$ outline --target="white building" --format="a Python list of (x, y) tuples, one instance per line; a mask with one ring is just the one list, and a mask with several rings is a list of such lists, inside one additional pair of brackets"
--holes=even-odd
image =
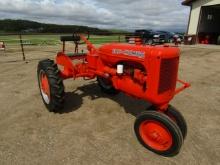
[(186, 33), (189, 39), (189, 42), (191, 38), (193, 43), (216, 44), (220, 44), (220, 0), (186, 0), (182, 2), (183, 5), (190, 6), (191, 10), (190, 11), (189, 21), (188, 26), (187, 33)]

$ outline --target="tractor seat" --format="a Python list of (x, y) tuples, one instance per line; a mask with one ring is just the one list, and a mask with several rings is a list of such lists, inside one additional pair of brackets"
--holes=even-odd
[(62, 42), (69, 41), (79, 42), (80, 40), (80, 36), (78, 35), (73, 35), (71, 36), (61, 36), (60, 39)]
[(70, 57), (83, 56), (87, 55), (85, 54), (87, 53), (66, 53), (67, 56)]

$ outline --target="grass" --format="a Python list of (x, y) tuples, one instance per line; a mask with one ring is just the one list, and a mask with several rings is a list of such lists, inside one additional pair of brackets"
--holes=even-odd
[(91, 36), (89, 40), (94, 44), (100, 44), (112, 42), (119, 42), (119, 38), (120, 40), (120, 42), (124, 42), (125, 41), (125, 37), (124, 36), (120, 36), (120, 39), (118, 35), (114, 35), (112, 36)]
[[(61, 43), (59, 39), (61, 35), (57, 34), (58, 35), (23, 35), (22, 38), (24, 44), (29, 45), (54, 45), (59, 44)], [(92, 35), (89, 40), (94, 44), (100, 44), (112, 42), (117, 42), (119, 41), (119, 37), (118, 35), (106, 36), (102, 36)], [(6, 36), (2, 35), (0, 37), (0, 41), (4, 41), (6, 45), (13, 45), (20, 44), (20, 42), (19, 35), (10, 35)], [(125, 41), (124, 36), (120, 36), (120, 41), (123, 42)]]

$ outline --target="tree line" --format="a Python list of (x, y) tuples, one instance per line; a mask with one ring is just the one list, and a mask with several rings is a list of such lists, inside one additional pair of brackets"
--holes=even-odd
[(105, 34), (105, 35), (113, 33), (109, 30), (104, 30), (102, 29), (85, 26), (71, 25), (65, 25), (49, 24), (36, 22), (32, 21), (25, 20), (21, 20), (3, 19), (5, 20), (0, 20), (0, 32), (3, 33), (73, 33), (75, 32), (80, 33), (84, 33), (88, 32), (91, 34)]

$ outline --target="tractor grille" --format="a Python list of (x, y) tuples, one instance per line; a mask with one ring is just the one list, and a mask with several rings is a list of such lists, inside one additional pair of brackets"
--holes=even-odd
[(166, 91), (171, 89), (175, 89), (177, 76), (178, 69), (178, 65), (179, 59), (177, 56), (177, 58), (167, 59), (163, 59), (161, 60), (160, 75), (159, 84), (158, 93), (160, 94)]

